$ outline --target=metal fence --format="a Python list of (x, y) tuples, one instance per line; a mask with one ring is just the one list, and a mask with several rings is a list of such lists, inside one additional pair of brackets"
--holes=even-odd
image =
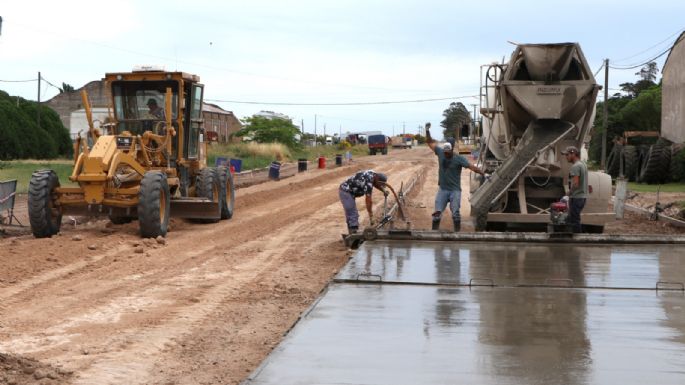
[[(12, 225), (13, 218), (20, 226), (21, 224), (13, 212), (16, 193), (17, 180), (8, 180), (6, 181), (0, 181), (0, 224)], [(7, 212), (7, 215), (2, 215)]]

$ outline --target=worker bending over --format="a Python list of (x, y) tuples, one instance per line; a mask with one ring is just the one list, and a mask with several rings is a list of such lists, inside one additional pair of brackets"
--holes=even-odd
[(380, 190), (387, 196), (388, 192), (384, 189), (387, 182), (387, 175), (371, 170), (367, 170), (358, 172), (354, 175), (346, 180), (340, 185), (339, 192), (340, 200), (344, 209), (349, 234), (357, 233), (359, 226), (359, 216), (356, 205), (355, 198), (365, 196), (366, 209), (369, 215), (371, 227), (375, 224), (372, 207), (372, 194), (373, 188)]

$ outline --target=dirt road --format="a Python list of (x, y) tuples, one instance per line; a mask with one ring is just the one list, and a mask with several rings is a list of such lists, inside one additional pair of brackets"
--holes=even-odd
[[(35, 239), (30, 235), (0, 238), (0, 384), (238, 384), (267, 355), (347, 260), (350, 253), (343, 246), (339, 235), (345, 231), (344, 216), (336, 193), (340, 182), (357, 170), (371, 168), (389, 174), (389, 182), (397, 188), (421, 172), (426, 172), (415, 192), (408, 197), (408, 212), (415, 228), (429, 228), (437, 177), (435, 158), (424, 148), (392, 151), (388, 156), (365, 157), (340, 168), (309, 171), (281, 181), (265, 183), (237, 190), (235, 218), (215, 224), (195, 224), (174, 219), (165, 243), (139, 239), (136, 222), (113, 227), (107, 220), (73, 224), (67, 217), (61, 233), (50, 239)], [(443, 219), (443, 229), (449, 229), (451, 222)], [(359, 199), (363, 224), (367, 219)], [(382, 198), (375, 194), (379, 206)]]

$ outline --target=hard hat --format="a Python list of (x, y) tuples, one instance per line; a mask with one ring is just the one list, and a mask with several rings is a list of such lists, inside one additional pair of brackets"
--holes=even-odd
[(449, 142), (445, 142), (442, 147), (444, 151), (450, 151), (452, 150), (452, 146)]
[(577, 147), (573, 146), (567, 146), (565, 150), (561, 152), (564, 155), (571, 153), (580, 154), (580, 153)]

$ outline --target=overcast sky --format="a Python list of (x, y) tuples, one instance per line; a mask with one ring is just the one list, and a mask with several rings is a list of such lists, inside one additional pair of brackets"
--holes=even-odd
[[(290, 115), (298, 126), (303, 120), (305, 132), (314, 132), (315, 114), (319, 135), (326, 126), (327, 134), (349, 131), (382, 130), (387, 134), (413, 132), (427, 120), (437, 126), (450, 102), (458, 99), (470, 109), (478, 101), (480, 65), (508, 58), (514, 47), (508, 41), (528, 43), (579, 42), (594, 73), (606, 57), (618, 67), (642, 63), (667, 49), (685, 26), (685, 1), (582, 0), (568, 1), (471, 1), (437, 0), (407, 1), (296, 1), (257, 0), (245, 1), (163, 1), (99, 0), (25, 1), (2, 0), (0, 11), (3, 20), (0, 42), (0, 90), (32, 100), (37, 98), (37, 82), (6, 82), (36, 78), (39, 70), (44, 78), (58, 86), (64, 82), (78, 88), (91, 81), (101, 79), (106, 72), (130, 71), (135, 64), (154, 64), (199, 75), (205, 86), (205, 98), (242, 118), (266, 109)], [(419, 103), (344, 106), (298, 106), (236, 103), (240, 102), (285, 103), (345, 103), (398, 101), (458, 97), (462, 98)], [(636, 81), (635, 70), (610, 70), (610, 94), (616, 92), (619, 83)], [(55, 96), (59, 90), (43, 84), (41, 100)], [(661, 69), (665, 56), (656, 61)], [(603, 72), (597, 78), (603, 84)]]

